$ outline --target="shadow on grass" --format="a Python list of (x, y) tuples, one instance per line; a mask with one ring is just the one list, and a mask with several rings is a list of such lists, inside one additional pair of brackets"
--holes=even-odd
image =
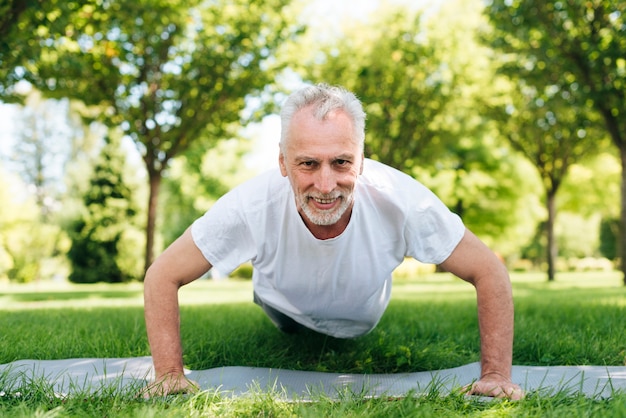
[[(457, 366), (478, 360), (479, 344), (475, 310), (471, 303), (451, 303), (448, 308), (439, 303), (435, 309), (431, 306), (400, 301), (391, 304), (378, 326), (369, 334), (353, 339), (342, 339), (330, 337), (311, 331), (303, 331), (296, 334), (284, 334), (277, 330), (258, 307), (251, 304), (238, 304), (216, 307), (183, 307), (182, 318), (182, 330), (185, 349), (185, 362), (191, 369), (208, 369), (221, 366), (240, 366), (281, 368), (315, 371), (329, 371), (347, 373), (386, 373), (407, 372), (442, 369)], [(459, 327), (468, 327), (476, 332), (457, 333)], [(203, 339), (197, 336), (200, 329)]]

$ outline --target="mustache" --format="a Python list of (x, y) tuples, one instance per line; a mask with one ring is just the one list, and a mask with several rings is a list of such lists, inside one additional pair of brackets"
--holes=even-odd
[(311, 198), (326, 200), (331, 200), (339, 198), (343, 196), (343, 193), (339, 191), (335, 191), (330, 193), (325, 194), (313, 193), (309, 193), (305, 195), (306, 197)]

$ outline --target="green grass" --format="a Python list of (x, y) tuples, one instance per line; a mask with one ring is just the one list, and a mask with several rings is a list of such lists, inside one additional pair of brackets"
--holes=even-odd
[[(198, 281), (181, 290), (182, 329), (186, 366), (194, 370), (233, 365), (339, 372), (382, 373), (417, 371), (448, 368), (479, 360), (479, 350), (475, 298), (472, 287), (444, 273), (395, 282), (391, 305), (377, 328), (366, 336), (351, 341), (324, 337), (312, 332), (286, 336), (277, 331), (258, 307), (251, 303), (251, 284), (247, 281)], [(271, 394), (257, 393), (247, 399), (232, 399), (210, 392), (145, 401), (134, 398), (133, 393), (113, 393), (61, 399), (54, 397), (44, 382), (30, 382), (29, 387), (19, 388), (20, 395), (6, 394), (0, 397), (0, 416), (44, 416), (48, 417), (93, 416), (295, 416), (375, 417), (404, 416), (541, 416), (549, 417), (626, 416), (626, 394), (618, 394), (610, 399), (594, 399), (563, 393), (548, 397), (534, 392), (521, 402), (499, 401), (485, 402), (456, 393), (443, 395), (433, 386), (428, 393), (400, 399), (370, 399), (348, 394), (340, 402), (322, 397), (311, 403), (288, 403)], [(20, 359), (57, 359), (77, 357), (124, 357), (150, 355), (143, 320), (141, 288), (140, 284), (91, 286), (36, 284), (26, 286), (0, 285), (0, 335), (0, 364)], [(513, 275), (516, 312), (515, 364), (542, 365), (626, 365), (626, 292), (617, 273), (561, 274), (554, 283), (546, 283), (543, 275)]]

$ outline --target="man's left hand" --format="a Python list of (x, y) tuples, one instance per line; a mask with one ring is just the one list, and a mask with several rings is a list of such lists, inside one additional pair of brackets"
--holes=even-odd
[(519, 400), (524, 398), (525, 394), (519, 385), (513, 383), (510, 379), (506, 379), (501, 376), (492, 374), (483, 377), (479, 380), (466, 388), (468, 395), (479, 395), (500, 398), (507, 398), (511, 400)]

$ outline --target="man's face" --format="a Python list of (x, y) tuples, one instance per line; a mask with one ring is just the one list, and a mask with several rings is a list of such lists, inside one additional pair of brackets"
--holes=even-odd
[(326, 238), (338, 235), (344, 230), (349, 221), (354, 199), (354, 190), (357, 178), (362, 170), (363, 155), (360, 146), (354, 137), (353, 123), (344, 111), (331, 112), (326, 119), (321, 121), (314, 117), (310, 108), (303, 108), (294, 115), (288, 134), (284, 152), (279, 155), (279, 162), (282, 175), (288, 177), (295, 194), (297, 207), (307, 226), (319, 238), (321, 234)]

